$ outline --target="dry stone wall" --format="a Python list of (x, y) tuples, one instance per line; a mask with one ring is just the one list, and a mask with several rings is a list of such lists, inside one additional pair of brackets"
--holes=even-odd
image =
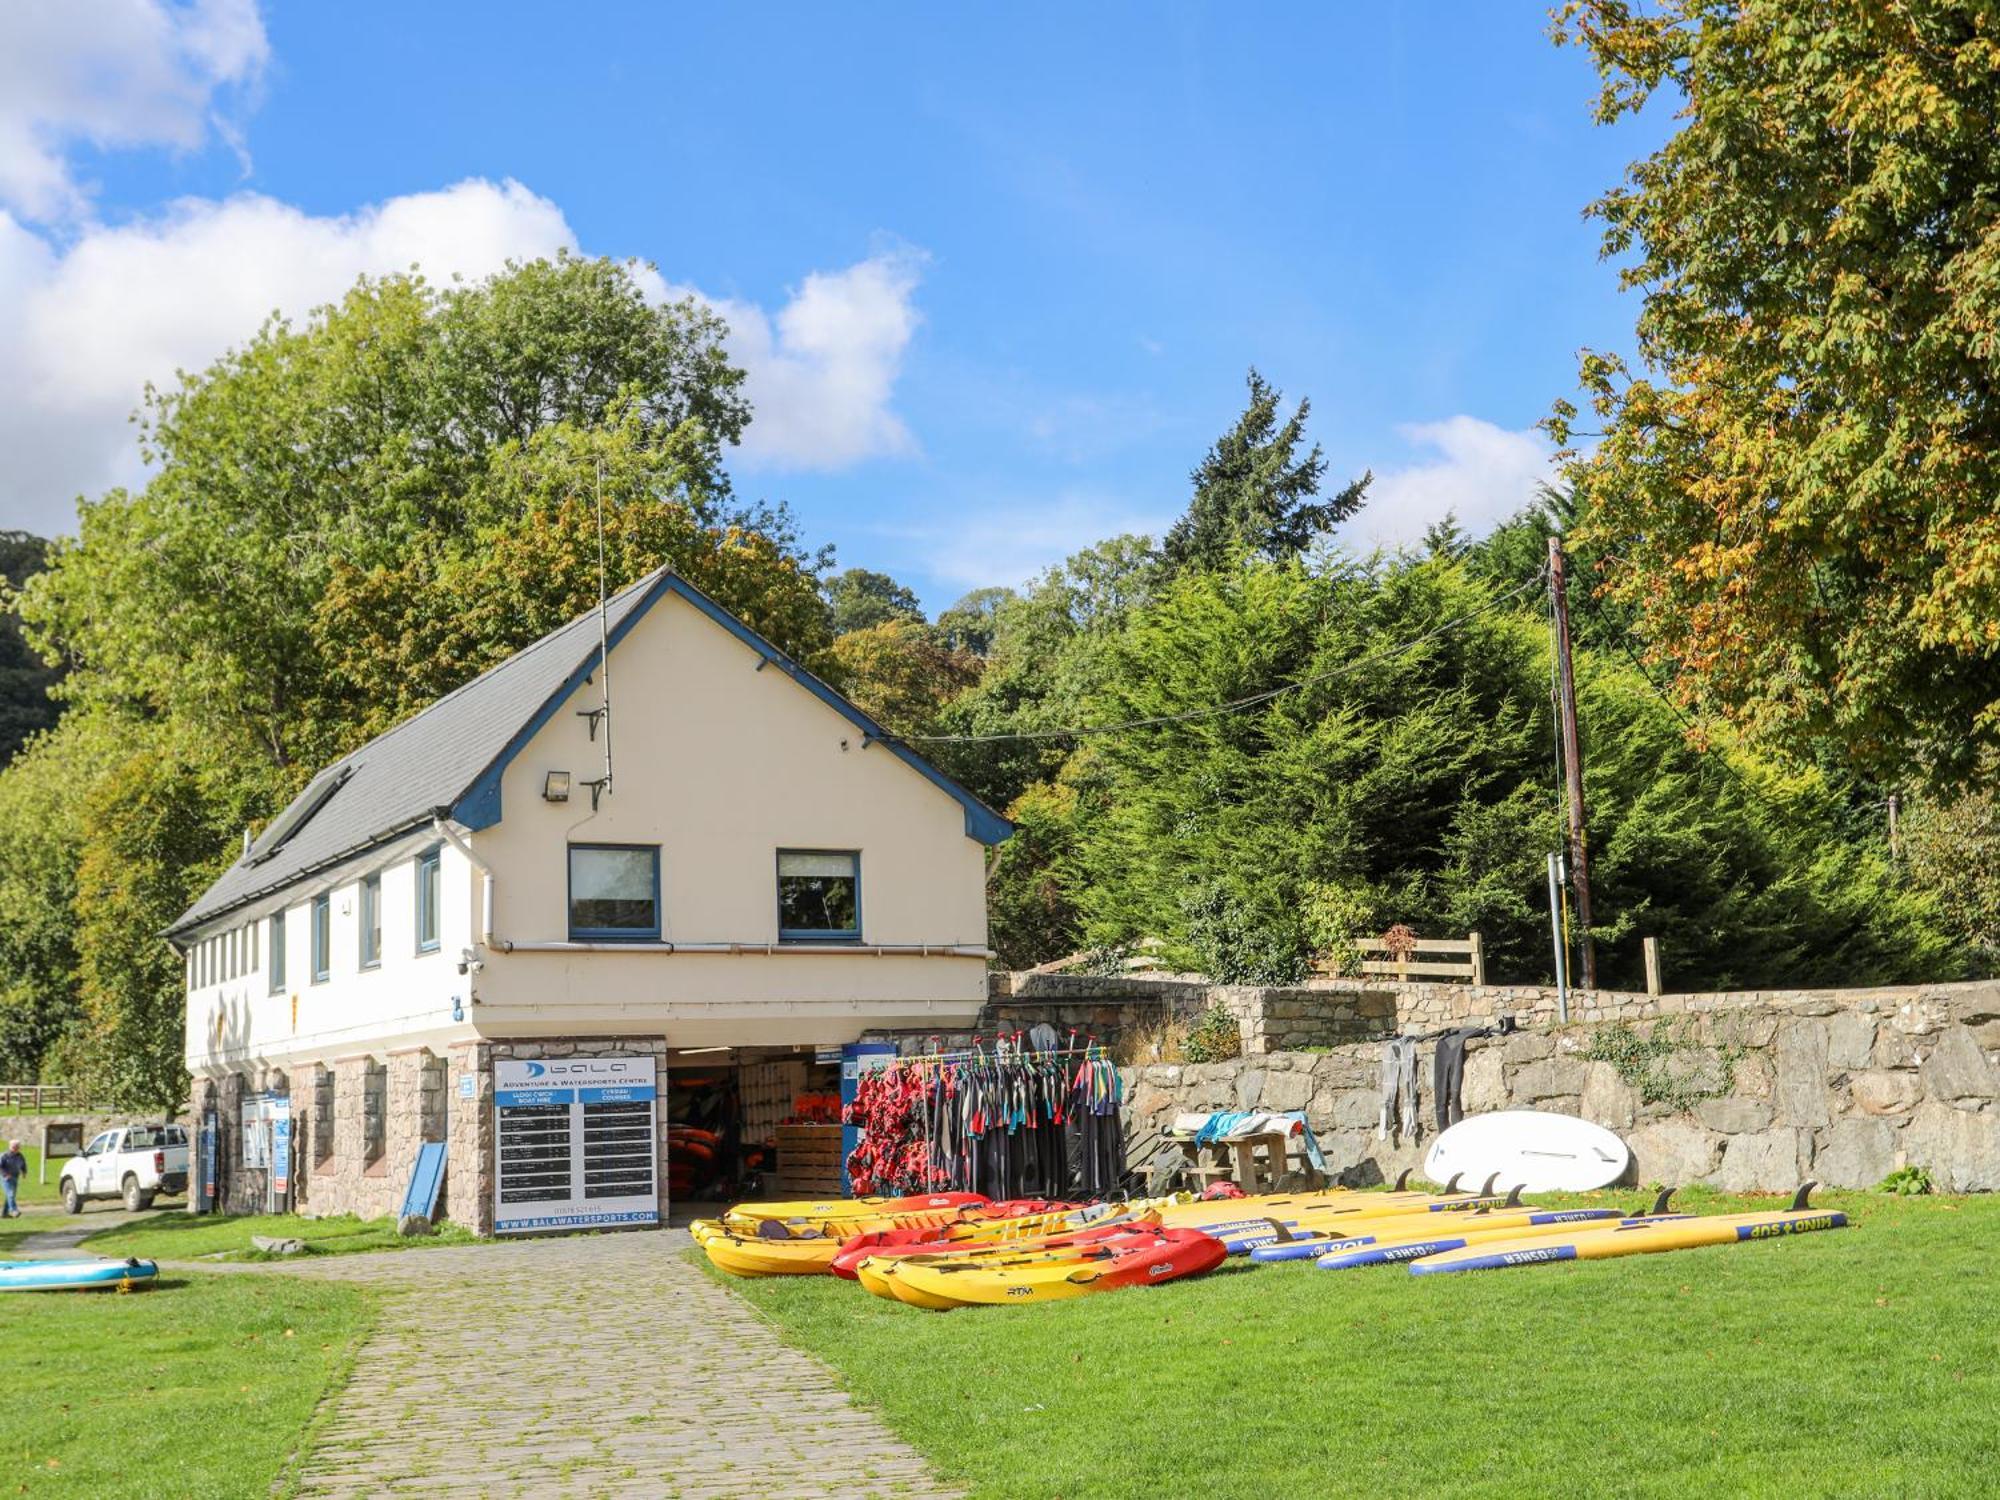
[[(1562, 1028), (1532, 1028), (1468, 1042), (1461, 1097), (1466, 1113), (1528, 1107), (1578, 1115), (1615, 1130), (1631, 1145), (1638, 1182), (1705, 1183), (1732, 1190), (1784, 1191), (1808, 1176), (1834, 1187), (1869, 1187), (1905, 1164), (1926, 1168), (1941, 1191), (2000, 1190), (2000, 982), (1890, 990), (1667, 998), (1681, 1003), (1638, 1014), (1609, 1013)], [(1433, 1043), (1420, 1044), (1423, 1127), (1410, 1138), (1380, 1135), (1382, 1041), (1371, 1039), (1306, 1051), (1257, 1049), (1234, 1061), (1198, 1065), (1142, 1064), (1126, 1070), (1129, 1139), (1142, 1151), (1179, 1112), (1230, 1109), (1305, 1110), (1336, 1175), (1356, 1184), (1385, 1180), (1418, 1163), (1438, 1128), (1432, 1084)], [(1679, 1047), (1662, 1064), (1680, 1102), (1645, 1099), (1643, 1082), (1588, 1054), (1609, 1026), (1640, 1036), (1670, 1025)], [(1289, 992), (1263, 992), (1266, 1021), (1285, 1022)], [(1408, 1030), (1429, 999), (1419, 997), (1380, 1037)], [(1453, 1021), (1475, 1025), (1485, 1017), (1460, 1013)]]

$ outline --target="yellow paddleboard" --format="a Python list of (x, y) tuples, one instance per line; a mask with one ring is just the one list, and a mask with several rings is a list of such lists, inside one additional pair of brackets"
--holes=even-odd
[(1580, 1228), (1573, 1234), (1557, 1236), (1498, 1238), (1419, 1260), (1409, 1266), (1413, 1274), (1427, 1275), (1573, 1260), (1592, 1260), (1773, 1238), (1842, 1227), (1849, 1221), (1840, 1211), (1803, 1209), (1761, 1213), (1698, 1216)]

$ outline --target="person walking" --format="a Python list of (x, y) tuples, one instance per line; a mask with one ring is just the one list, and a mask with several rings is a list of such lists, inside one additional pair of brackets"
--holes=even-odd
[(18, 1186), (27, 1169), (27, 1161), (20, 1148), (21, 1144), (18, 1139), (9, 1140), (6, 1152), (0, 1155), (0, 1192), (4, 1192), (4, 1217), (20, 1217), (17, 1199)]

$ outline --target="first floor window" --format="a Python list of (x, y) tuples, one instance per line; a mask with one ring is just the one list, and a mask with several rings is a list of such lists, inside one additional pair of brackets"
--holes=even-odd
[(860, 938), (859, 854), (851, 851), (780, 851), (778, 855), (778, 904), (780, 940), (854, 941)]
[(572, 940), (646, 940), (659, 938), (659, 847), (651, 846), (607, 845), (572, 845), (569, 850), (569, 927)]
[(314, 983), (325, 982), (330, 976), (330, 894), (322, 893), (314, 898), (311, 909), (311, 978)]
[(365, 969), (379, 966), (381, 957), (381, 878), (379, 874), (370, 874), (360, 883), (359, 966)]
[(441, 888), (440, 847), (434, 846), (418, 856), (415, 871), (415, 923), (418, 953), (437, 951), (440, 942), (439, 905)]
[(285, 913), (281, 911), (269, 918), (270, 994), (282, 993), (286, 985), (286, 942)]

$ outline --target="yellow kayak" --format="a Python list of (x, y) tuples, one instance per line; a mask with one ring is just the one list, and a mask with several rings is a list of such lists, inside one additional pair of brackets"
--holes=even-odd
[(952, 1214), (965, 1209), (976, 1209), (990, 1202), (982, 1195), (962, 1193), (941, 1193), (896, 1197), (833, 1198), (784, 1201), (753, 1201), (736, 1204), (725, 1212), (725, 1220), (752, 1224), (764, 1220), (807, 1220), (821, 1218), (895, 1217), (899, 1215), (941, 1212)]
[(1038, 1261), (1023, 1264), (925, 1265), (899, 1264), (883, 1274), (892, 1295), (920, 1306), (1009, 1305), (1067, 1299), (1130, 1286), (1151, 1285), (1213, 1269), (1227, 1254), (1220, 1243), (1194, 1230), (1166, 1230), (1131, 1248), (1101, 1249), (1085, 1258)]
[(1843, 1227), (1849, 1222), (1843, 1212), (1805, 1207), (1809, 1184), (1796, 1196), (1793, 1209), (1771, 1212), (1695, 1216), (1581, 1227), (1570, 1235), (1490, 1239), (1413, 1262), (1409, 1269), (1416, 1275), (1444, 1274), (1560, 1261), (1600, 1259), (1768, 1239)]
[(841, 1243), (837, 1238), (800, 1239), (763, 1239), (751, 1236), (716, 1234), (702, 1242), (701, 1247), (712, 1263), (721, 1269), (742, 1276), (826, 1274)]

